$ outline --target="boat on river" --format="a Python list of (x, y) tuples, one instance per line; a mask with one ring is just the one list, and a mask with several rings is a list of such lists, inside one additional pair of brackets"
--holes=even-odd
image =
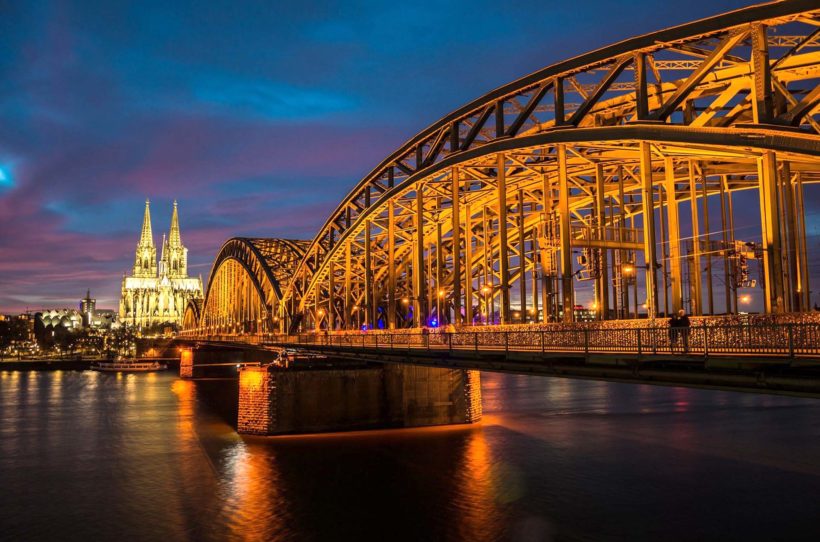
[(89, 367), (93, 370), (105, 372), (147, 372), (162, 371), (167, 369), (167, 365), (156, 361), (142, 361), (134, 359), (120, 359), (122, 360), (102, 361), (94, 363)]

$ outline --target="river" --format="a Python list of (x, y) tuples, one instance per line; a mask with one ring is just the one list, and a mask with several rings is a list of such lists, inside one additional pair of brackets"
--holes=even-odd
[(483, 374), (484, 419), (479, 425), (270, 438), (239, 436), (216, 409), (203, 399), (201, 384), (177, 379), (172, 373), (117, 375), (85, 371), (25, 372), (1, 371), (0, 376), (0, 540), (292, 540), (296, 541), (349, 540), (819, 540), (820, 532), (820, 400), (516, 375)]

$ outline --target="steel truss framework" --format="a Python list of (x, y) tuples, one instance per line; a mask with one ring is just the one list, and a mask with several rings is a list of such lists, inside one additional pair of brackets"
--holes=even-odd
[(254, 238), (231, 238), (222, 246), (211, 269), (204, 302), (201, 308), (190, 303), (187, 309), (183, 327), (188, 330), (193, 322), (212, 333), (252, 333), (272, 331), (278, 320), (278, 309), (282, 296), (283, 287), (291, 280), (293, 270), (303, 258), (309, 242), (278, 239)]
[[(279, 331), (373, 327), (397, 328), (451, 322), (458, 324), (572, 319), (576, 282), (593, 281), (597, 318), (628, 317), (644, 304), (650, 316), (684, 307), (696, 314), (737, 311), (736, 291), (725, 287), (725, 300), (716, 300), (712, 282), (714, 261), (729, 284), (737, 270), (731, 196), (738, 190), (758, 190), (766, 312), (809, 310), (804, 184), (820, 181), (820, 12), (815, 1), (796, 0), (759, 5), (627, 40), (549, 67), (504, 86), (447, 115), (400, 147), (361, 181), (332, 214), (312, 242), (300, 246), (301, 259), (279, 264), (289, 275), (277, 281), (276, 296), (257, 286), (258, 308), (242, 300), (242, 293), (262, 282), (257, 271), (245, 265), (246, 279), (222, 271), (225, 250), (238, 239), (227, 242), (214, 265), (200, 324), (207, 327), (226, 315), (244, 322), (264, 313), (279, 320)], [(714, 225), (715, 208), (719, 208), (720, 226)]]

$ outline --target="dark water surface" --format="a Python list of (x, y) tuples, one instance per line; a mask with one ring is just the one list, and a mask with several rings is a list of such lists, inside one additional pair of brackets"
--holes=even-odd
[(485, 419), (479, 426), (264, 439), (240, 437), (197, 393), (197, 384), (179, 380), (171, 374), (115, 375), (86, 372), (0, 372), (0, 540), (640, 540), (820, 540), (820, 400), (495, 374), (483, 374)]

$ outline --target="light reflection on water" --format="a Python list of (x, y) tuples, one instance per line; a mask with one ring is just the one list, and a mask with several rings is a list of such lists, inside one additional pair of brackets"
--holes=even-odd
[(0, 538), (19, 540), (118, 540), (124, 537), (137, 540), (548, 540), (750, 538), (817, 538), (820, 527), (813, 518), (820, 491), (820, 404), (816, 400), (507, 375), (483, 374), (484, 420), (478, 426), (366, 432), (277, 438), (242, 438), (204, 401), (202, 384), (177, 379), (170, 374), (118, 375), (84, 372), (19, 373), (0, 372)]

